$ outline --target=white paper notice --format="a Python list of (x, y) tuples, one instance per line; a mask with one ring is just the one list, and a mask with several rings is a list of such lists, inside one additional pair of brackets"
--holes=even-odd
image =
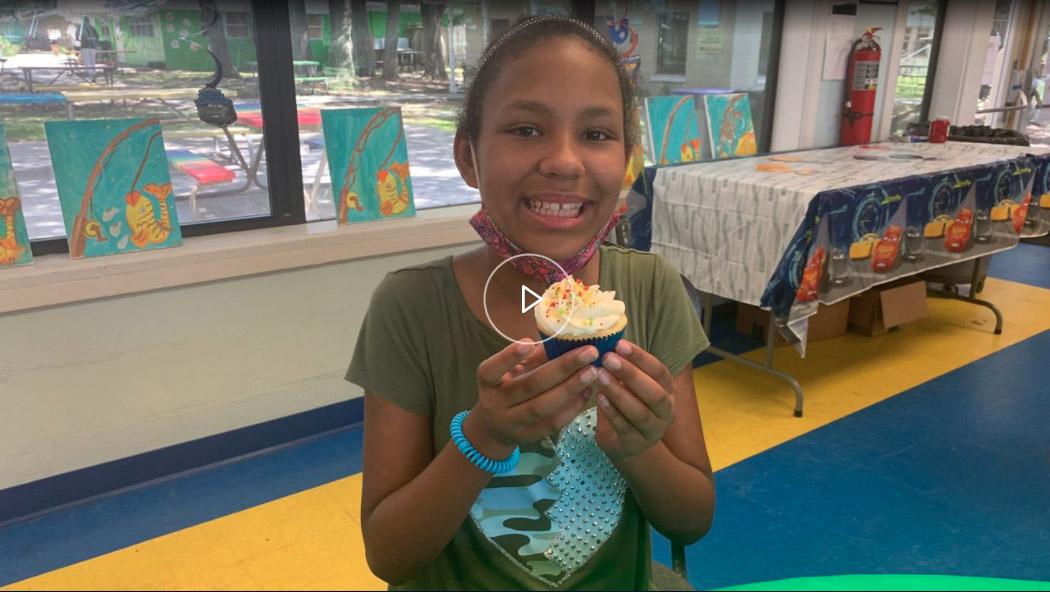
[(846, 76), (846, 68), (850, 49), (854, 41), (854, 18), (833, 17), (829, 19), (826, 34), (822, 80), (844, 80)]

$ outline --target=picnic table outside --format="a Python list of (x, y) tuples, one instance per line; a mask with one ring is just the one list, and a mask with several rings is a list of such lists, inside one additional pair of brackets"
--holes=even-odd
[[(200, 89), (196, 88), (168, 88), (164, 89), (138, 88), (132, 89), (95, 89), (64, 91), (67, 104), (67, 116), (70, 120), (75, 118), (74, 103), (80, 103), (101, 101), (130, 100), (142, 103), (150, 101), (157, 102), (168, 107), (181, 119), (190, 120), (195, 118), (179, 109), (185, 107), (172, 101), (192, 101), (196, 99)], [(237, 90), (223, 89), (223, 93), (229, 98), (236, 98)]]
[(20, 66), (27, 92), (34, 92), (34, 72), (59, 71), (51, 81), (46, 83), (47, 86), (53, 85), (60, 78), (67, 75), (82, 79), (86, 82), (91, 82), (87, 73), (93, 70), (96, 75), (101, 74), (106, 86), (114, 87), (114, 75), (116, 68), (110, 65), (99, 64), (91, 68), (77, 64), (75, 60), (68, 60), (62, 65), (34, 66)]

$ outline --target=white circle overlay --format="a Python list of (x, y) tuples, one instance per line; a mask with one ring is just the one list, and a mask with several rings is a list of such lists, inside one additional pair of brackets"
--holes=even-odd
[[(550, 258), (542, 255), (531, 253), (524, 253), (507, 258), (494, 268), (486, 281), (483, 292), (483, 306), (486, 317), (491, 327), (505, 339), (513, 343), (533, 344), (534, 343), (543, 343), (555, 337), (563, 331), (571, 319), (572, 312), (566, 317), (564, 322), (555, 333), (537, 342), (533, 341), (516, 340), (508, 336), (499, 329), (492, 320), (487, 305), (487, 291), (490, 283), (497, 271), (504, 265), (518, 258), (529, 257), (538, 257), (550, 262), (561, 271), (564, 276), (568, 277), (569, 275), (557, 262)], [(572, 297), (571, 304), (571, 311), (575, 311), (575, 291), (570, 292)]]

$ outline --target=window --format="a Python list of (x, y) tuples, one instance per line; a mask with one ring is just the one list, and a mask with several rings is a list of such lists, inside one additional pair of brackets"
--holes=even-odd
[(936, 24), (939, 7), (939, 0), (912, 0), (909, 6), (902, 46), (891, 127), (891, 134), (896, 135), (907, 133), (908, 126), (921, 121), (927, 86), (933, 82), (928, 76), (936, 45)]
[[(241, 228), (276, 224), (278, 207), (271, 204), (267, 163), (259, 114), (262, 103), (257, 79), (224, 77), (218, 87), (232, 98), (239, 120), (230, 125), (231, 141), (221, 128), (200, 121), (194, 103), (200, 87), (212, 77), (216, 65), (207, 51), (207, 37), (200, 32), (201, 10), (197, 5), (167, 4), (145, 15), (137, 8), (115, 8), (106, 0), (92, 0), (83, 11), (106, 15), (95, 22), (116, 51), (97, 62), (94, 85), (86, 71), (61, 71), (66, 54), (24, 52), (8, 57), (7, 66), (33, 70), (33, 94), (46, 98), (49, 81), (64, 88), (90, 90), (88, 98), (68, 98), (65, 104), (46, 103), (0, 105), (0, 111), (29, 236), (36, 254), (66, 250), (66, 222), (61, 201), (70, 201), (68, 191), (60, 198), (56, 172), (61, 179), (78, 179), (77, 169), (52, 162), (44, 124), (52, 121), (107, 120), (154, 118), (160, 120), (175, 210), (184, 236)], [(257, 62), (255, 46), (248, 31), (242, 26), (243, 39), (228, 38), (225, 71), (246, 71)], [(55, 27), (80, 23), (80, 14), (68, 16)], [(248, 23), (249, 12), (234, 17), (233, 33), (237, 32), (236, 22)], [(126, 157), (116, 150), (112, 159)], [(228, 2), (218, 0), (220, 12)], [(156, 149), (146, 153), (156, 158)]]
[[(512, 25), (519, 17), (531, 14), (569, 14), (569, 1), (491, 0), (479, 2), (399, 2), (396, 62), (391, 80), (384, 80), (384, 69), (387, 22), (393, 17), (391, 4), (375, 2), (350, 4), (368, 13), (351, 13), (348, 23), (341, 23), (338, 16), (292, 14), (292, 10), (306, 10), (301, 2), (288, 5), (289, 23), (304, 23), (311, 38), (314, 25), (327, 16), (332, 40), (337, 38), (342, 27), (359, 19), (369, 23), (369, 38), (359, 38), (356, 29), (351, 40), (373, 49), (367, 62), (354, 55), (355, 80), (346, 75), (347, 59), (326, 42), (322, 50), (314, 43), (295, 51), (295, 40), (303, 39), (303, 31), (290, 31), (294, 51), (301, 52), (295, 61), (299, 132), (299, 146), (307, 220), (335, 219), (340, 212), (338, 196), (333, 197), (333, 174), (326, 151), (330, 148), (322, 127), (320, 110), (347, 108), (399, 107), (410, 166), (411, 193), (415, 210), (479, 202), (479, 192), (463, 183), (451, 155), (457, 115), (463, 100), (464, 83), (468, 82), (487, 43)], [(361, 175), (375, 178), (377, 168), (353, 157), (349, 161)], [(335, 172), (337, 188), (351, 178), (347, 164)], [(426, 63), (437, 69), (437, 77), (426, 73)], [(325, 4), (309, 4), (310, 11)], [(385, 152), (378, 161), (390, 160)]]
[(227, 38), (239, 38), (241, 39), (249, 37), (249, 13), (245, 12), (225, 12), (226, 32)]
[(154, 37), (154, 32), (153, 21), (151, 16), (132, 16), (128, 18), (129, 35), (135, 37)]
[(662, 12), (646, 7), (647, 3), (598, 2), (594, 25), (610, 38), (634, 79), (640, 105), (646, 97), (691, 94), (698, 97), (708, 94), (747, 93), (749, 101), (757, 148), (760, 152), (768, 149), (772, 131), (771, 121), (783, 16), (776, 8), (784, 3), (773, 0), (737, 0), (733, 2), (700, 0), (664, 0), (650, 5), (662, 7)]
[(308, 37), (311, 39), (324, 39), (324, 34), (323, 17), (320, 15), (307, 15), (307, 21)]
[[(989, 33), (987, 49), (978, 100), (978, 111), (1002, 107), (1008, 103), (1010, 94), (1007, 85), (1010, 74), (1009, 62), (1010, 56), (1010, 48), (1008, 44), (1013, 33), (1020, 23), (1015, 23), (1011, 17), (1016, 3), (1012, 0), (996, 0), (992, 27)], [(978, 112), (975, 116), (975, 123), (997, 127), (1005, 121), (1004, 113), (982, 113)]]
[(688, 13), (660, 14), (658, 18), (657, 61), (657, 73), (684, 76), (686, 72), (686, 58), (688, 50), (688, 40), (689, 18)]

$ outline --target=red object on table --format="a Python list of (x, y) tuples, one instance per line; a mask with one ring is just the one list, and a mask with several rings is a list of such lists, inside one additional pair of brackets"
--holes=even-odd
[(897, 260), (900, 250), (900, 241), (903, 231), (900, 225), (891, 225), (885, 231), (882, 239), (877, 242), (873, 250), (872, 267), (873, 271), (878, 272), (887, 272), (892, 270)]
[(810, 302), (817, 298), (823, 273), (826, 256), (826, 251), (824, 247), (818, 247), (811, 258), (804, 271), (803, 276), (796, 294), (796, 301), (801, 302)]
[[(297, 120), (300, 128), (309, 127), (315, 128), (321, 126), (321, 112), (319, 108), (305, 107), (300, 107), (297, 111)], [(238, 109), (238, 122), (247, 126), (259, 129), (263, 128), (263, 119), (260, 107), (250, 107)]]
[(931, 121), (930, 124), (928, 137), (930, 143), (943, 143), (947, 141), (949, 132), (950, 122), (947, 118), (939, 117)]
[(974, 215), (972, 210), (968, 208), (964, 208), (958, 214), (956, 220), (949, 225), (945, 233), (945, 246), (946, 250), (956, 253), (962, 252), (968, 248), (970, 244), (972, 236), (972, 230)]

